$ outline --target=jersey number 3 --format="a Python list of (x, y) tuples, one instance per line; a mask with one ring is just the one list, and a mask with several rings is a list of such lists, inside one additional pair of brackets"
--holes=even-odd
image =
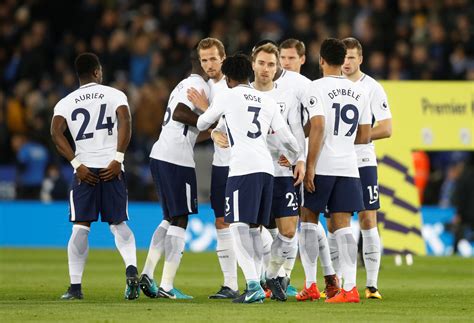
[(258, 138), (262, 133), (261, 130), (261, 125), (259, 121), (258, 122), (258, 118), (261, 108), (257, 107), (249, 106), (248, 108), (248, 112), (250, 112), (254, 113), (254, 116), (252, 122), (257, 127), (257, 131), (255, 132), (251, 132), (249, 131), (247, 132), (247, 136), (254, 139)]
[[(89, 111), (84, 108), (78, 108), (73, 111), (71, 117), (73, 121), (76, 121), (78, 114), (82, 114), (84, 117), (83, 122), (81, 126), (75, 139), (75, 141), (88, 139), (93, 138), (93, 133), (84, 133), (90, 121), (90, 115)], [(108, 131), (108, 135), (112, 135), (112, 131), (114, 124), (111, 117), (106, 117), (106, 123), (104, 123), (105, 114), (106, 110), (106, 104), (102, 104), (100, 107), (100, 111), (96, 126), (96, 130), (107, 129)]]

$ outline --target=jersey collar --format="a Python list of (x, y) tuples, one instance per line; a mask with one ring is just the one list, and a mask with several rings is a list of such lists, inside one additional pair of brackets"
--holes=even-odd
[(99, 84), (95, 82), (91, 82), (86, 84), (85, 84), (79, 87), (80, 89), (92, 86)]

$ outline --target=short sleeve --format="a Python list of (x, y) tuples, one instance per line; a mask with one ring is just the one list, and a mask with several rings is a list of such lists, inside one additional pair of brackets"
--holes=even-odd
[(308, 112), (309, 118), (310, 119), (316, 116), (325, 116), (323, 105), (323, 101), (321, 96), (319, 92), (315, 87), (314, 83), (312, 83), (309, 87), (305, 95), (306, 102), (304, 105), (306, 108)]
[(60, 100), (55, 106), (54, 108), (54, 112), (53, 116), (61, 116), (65, 118), (67, 118), (66, 112), (66, 105), (64, 104), (64, 100)]
[(370, 107), (370, 103), (368, 97), (365, 97), (363, 102), (362, 103), (362, 107), (361, 114), (359, 118), (359, 124), (364, 125), (373, 123), (372, 122), (372, 115)]
[(115, 97), (115, 105), (114, 109), (116, 110), (118, 107), (122, 106), (126, 106), (129, 108), (128, 100), (126, 94), (121, 91), (117, 90), (117, 93)]
[(388, 102), (386, 94), (382, 86), (378, 82), (371, 99), (371, 110), (374, 116), (376, 121), (378, 121), (392, 118), (392, 116)]

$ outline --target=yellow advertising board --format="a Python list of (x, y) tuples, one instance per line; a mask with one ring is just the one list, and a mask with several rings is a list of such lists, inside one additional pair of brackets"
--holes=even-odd
[(415, 150), (474, 150), (474, 82), (429, 82), (411, 81), (407, 82), (393, 81), (381, 82), (387, 94), (392, 113), (393, 123), (393, 133), (391, 138), (375, 142), (379, 166), (378, 170), (381, 205), (379, 216), (380, 227), (384, 248), (387, 253), (412, 253), (422, 255), (426, 254), (424, 242), (421, 235), (422, 221), (419, 209), (418, 193), (414, 183), (414, 167), (411, 153)]

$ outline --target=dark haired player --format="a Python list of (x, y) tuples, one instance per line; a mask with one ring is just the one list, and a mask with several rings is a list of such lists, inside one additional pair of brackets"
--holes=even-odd
[[(73, 224), (72, 232), (68, 245), (68, 260), (71, 285), (61, 299), (83, 299), (81, 288), (82, 277), (89, 250), (88, 238), (91, 222), (97, 221), (100, 212), (102, 222), (107, 222), (115, 239), (116, 246), (124, 260), (126, 268), (126, 283), (125, 298), (131, 300), (139, 297), (139, 287), (136, 263), (136, 247), (133, 233), (124, 221), (128, 220), (126, 180), (123, 167), (124, 155), (131, 137), (131, 118), (126, 95), (117, 89), (102, 85), (102, 67), (96, 55), (91, 53), (83, 53), (75, 59), (75, 68), (79, 79), (80, 87), (58, 102), (54, 109), (51, 131), (52, 139), (61, 155), (70, 162), (75, 172), (69, 197), (70, 207), (70, 220)], [(76, 146), (76, 152), (73, 151), (64, 134), (66, 128), (70, 131)]]
[[(174, 287), (174, 279), (178, 270), (185, 246), (185, 236), (188, 220), (188, 214), (197, 214), (197, 188), (194, 157), (194, 146), (199, 132), (195, 125), (198, 119), (197, 108), (187, 99), (187, 90), (192, 87), (209, 97), (209, 87), (203, 78), (205, 74), (200, 65), (196, 49), (191, 52), (192, 71), (190, 76), (180, 82), (172, 91), (167, 106), (159, 139), (154, 145), (150, 154), (150, 165), (151, 171), (163, 209), (164, 218), (155, 231), (151, 240), (146, 262), (140, 280), (140, 286), (145, 294), (150, 297), (161, 297), (175, 299), (189, 299), (193, 298)], [(165, 259), (159, 290), (153, 278), (156, 265), (163, 254)]]
[[(341, 68), (346, 55), (346, 48), (342, 41), (332, 38), (322, 41), (320, 52), (320, 64), (324, 77), (311, 83), (307, 93), (308, 102), (307, 104), (311, 125), (309, 137), (309, 148), (305, 181), (304, 206), (313, 212), (302, 219), (301, 234), (308, 243), (299, 244), (302, 257), (313, 258), (309, 261), (315, 264), (318, 252), (317, 229), (319, 213), (327, 211), (330, 215), (330, 224), (333, 229), (337, 242), (343, 285), (339, 293), (325, 301), (330, 303), (360, 302), (356, 284), (357, 256), (357, 245), (350, 227), (351, 213), (364, 209), (356, 154), (354, 144), (368, 143), (370, 139), (370, 126), (371, 120), (369, 98), (365, 91), (353, 82), (341, 76)], [(314, 268), (314, 277), (309, 276), (306, 270), (306, 290), (308, 283), (314, 281), (316, 273)]]
[(230, 170), (226, 186), (226, 211), (225, 222), (230, 223), (230, 228), (234, 243), (234, 249), (239, 265), (242, 269), (247, 282), (246, 292), (233, 301), (237, 303), (245, 303), (262, 302), (266, 295), (260, 285), (257, 264), (262, 263), (261, 254), (262, 243), (259, 226), (268, 224), (270, 216), (273, 188), (273, 175), (274, 169), (271, 155), (267, 147), (266, 140), (270, 127), (281, 140), (282, 144), (289, 153), (287, 157), (291, 161), (296, 161), (299, 151), (298, 144), (288, 128), (280, 113), (279, 107), (274, 100), (249, 86), (249, 79), (253, 73), (251, 63), (245, 55), (236, 55), (225, 59), (221, 67), (230, 90), (225, 93), (218, 93), (214, 99), (211, 106), (204, 114), (199, 117), (197, 124), (198, 129), (203, 130), (207, 129), (224, 114), (225, 118), (221, 125), (225, 127), (231, 148)]

